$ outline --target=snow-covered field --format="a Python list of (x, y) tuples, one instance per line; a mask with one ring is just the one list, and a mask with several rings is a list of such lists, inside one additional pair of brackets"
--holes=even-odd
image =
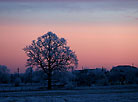
[(35, 91), (30, 91), (12, 92), (0, 92), (0, 102), (138, 102), (138, 86), (103, 86), (94, 86), (96, 87), (87, 88), (89, 87), (83, 88), (78, 88), (71, 90), (59, 90)]

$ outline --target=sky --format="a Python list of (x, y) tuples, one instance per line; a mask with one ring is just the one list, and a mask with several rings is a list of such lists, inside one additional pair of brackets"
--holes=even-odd
[(119, 65), (134, 65), (138, 67), (138, 0), (0, 0), (0, 65), (5, 65), (12, 71), (10, 72), (15, 72), (18, 67), (20, 68), (21, 72), (24, 72), (26, 68), (25, 66), (27, 57), (22, 49), (27, 45), (31, 44), (31, 41), (36, 39), (40, 36), (50, 31), (51, 31), (57, 34), (57, 36), (65, 38), (73, 51), (75, 51), (78, 57), (79, 63), (78, 69), (81, 69), (83, 65), (83, 67), (95, 68), (99, 68), (103, 67), (109, 69), (110, 69), (114, 66)]

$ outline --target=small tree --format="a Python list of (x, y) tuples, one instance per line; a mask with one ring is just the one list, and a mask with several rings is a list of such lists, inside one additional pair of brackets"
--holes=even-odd
[(49, 33), (42, 35), (44, 36), (38, 37), (37, 41), (33, 40), (31, 45), (25, 47), (24, 50), (25, 52), (29, 58), (27, 60), (27, 66), (37, 66), (35, 67), (40, 68), (47, 74), (48, 78), (48, 89), (51, 89), (51, 79), (52, 73), (54, 70), (58, 70), (62, 71), (75, 68), (76, 66), (77, 68), (78, 62), (77, 58), (76, 53), (69, 49), (71, 48), (66, 45), (66, 39), (57, 37), (57, 35), (51, 32), (47, 32)]
[(25, 79), (25, 83), (29, 82), (29, 84), (30, 82), (32, 86), (32, 77), (33, 71), (32, 67), (28, 67), (30, 68), (27, 68), (24, 75)]
[(10, 73), (9, 75), (10, 70), (6, 67), (8, 66), (3, 65), (0, 65), (0, 83), (8, 83), (10, 80)]

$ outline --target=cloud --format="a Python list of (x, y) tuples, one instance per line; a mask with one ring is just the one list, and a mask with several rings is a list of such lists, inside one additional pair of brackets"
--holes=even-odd
[[(90, 23), (100, 22), (100, 23), (104, 22), (108, 23), (121, 22), (135, 22), (130, 19), (129, 15), (133, 16), (133, 19), (135, 19), (138, 15), (136, 12), (138, 9), (138, 1), (132, 2), (134, 0), (126, 2), (122, 2), (122, 0), (118, 0), (114, 1), (110, 0), (110, 2), (103, 2), (109, 0), (96, 0), (98, 1), (92, 0), (85, 0), (88, 1), (96, 1), (94, 2), (43, 2), (12, 2), (14, 3), (8, 2), (4, 3), (0, 3), (0, 18), (1, 22), (8, 22), (15, 23), (13, 22), (29, 23), (27, 22), (33, 23), (37, 23), (35, 24), (42, 23), (61, 23), (69, 23), (73, 22)], [(29, 0), (32, 1), (50, 1), (48, 0)], [(77, 1), (83, 1), (81, 0), (74, 0)], [(50, 0), (53, 1), (58, 1), (56, 0)], [(121, 2), (116, 2), (119, 1)], [(19, 0), (21, 1), (23, 0)]]
[(58, 1), (67, 2), (88, 2), (86, 1), (91, 2), (96, 2), (103, 1), (107, 2), (105, 1), (110, 2), (114, 1), (121, 2), (123, 1), (124, 2), (128, 2), (132, 1), (130, 2), (136, 1), (138, 0), (0, 0), (0, 2), (60, 2)]
[[(18, 2), (23, 1), (33, 1), (31, 2), (36, 1), (40, 2), (43, 1), (104, 1), (102, 0), (0, 0), (1, 1), (20, 1)], [(108, 0), (106, 0), (106, 1), (107, 1)]]
[(134, 18), (137, 20), (138, 20), (138, 18)]

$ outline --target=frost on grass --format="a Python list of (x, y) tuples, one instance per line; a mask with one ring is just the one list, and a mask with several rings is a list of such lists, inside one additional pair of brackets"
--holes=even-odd
[(93, 94), (77, 95), (70, 95), (64, 96), (66, 95), (60, 96), (40, 96), (24, 97), (12, 97), (4, 98), (0, 98), (0, 102), (137, 102), (138, 98), (137, 97), (138, 94), (136, 93), (119, 93), (117, 94), (114, 93), (110, 94)]
[(138, 85), (137, 87), (131, 86), (97, 86), (98, 87), (90, 88), (86, 89), (82, 87), (81, 89), (71, 90), (57, 90), (37, 91), (19, 92), (12, 92), (0, 93), (0, 102), (137, 102), (138, 98)]

